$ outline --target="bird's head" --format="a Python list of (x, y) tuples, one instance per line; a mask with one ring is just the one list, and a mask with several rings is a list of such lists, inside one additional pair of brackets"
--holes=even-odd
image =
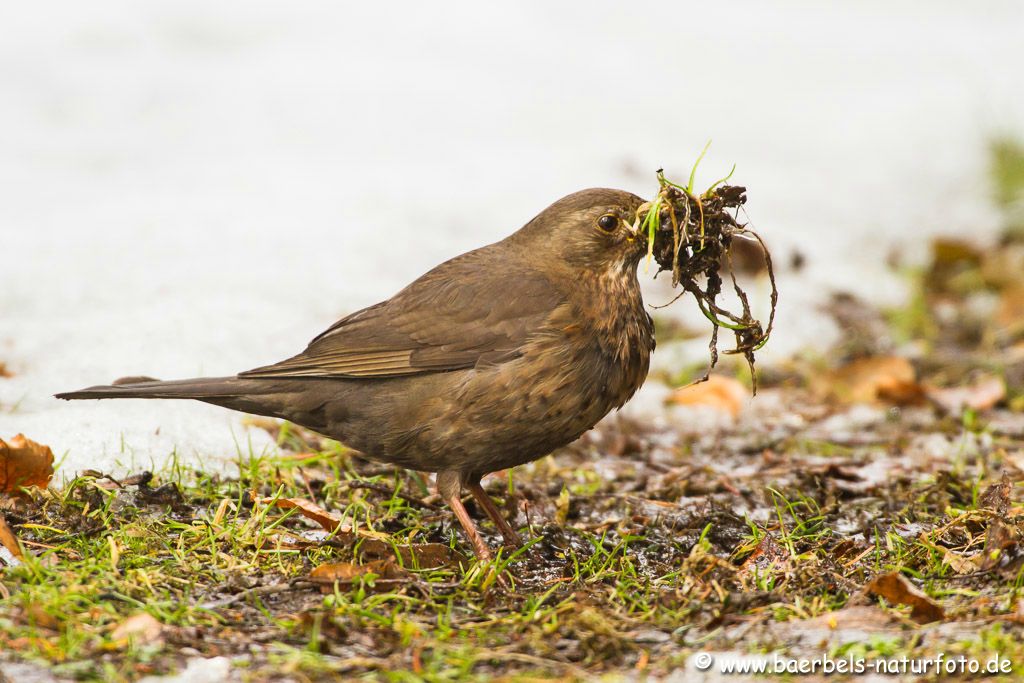
[(523, 243), (528, 251), (585, 270), (620, 271), (624, 274), (635, 273), (635, 267), (646, 251), (646, 236), (637, 228), (637, 210), (645, 200), (629, 192), (611, 189), (595, 188), (580, 191), (563, 197), (545, 209), (509, 239)]

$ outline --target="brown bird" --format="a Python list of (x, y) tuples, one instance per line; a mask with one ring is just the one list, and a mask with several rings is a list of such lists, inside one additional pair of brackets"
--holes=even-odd
[(508, 238), (456, 257), (432, 269), (391, 298), (343, 318), (313, 340), (302, 353), (281, 362), (228, 377), (162, 381), (139, 377), (56, 396), (65, 399), (140, 398), (193, 399), (245, 412), (286, 419), (340, 441), (373, 459), (413, 469), (436, 472), (437, 489), (464, 529), (479, 559), (491, 554), (460, 499), (465, 486), (496, 525), (508, 546), (520, 546), (520, 538), (480, 486), (482, 475), (533, 461), (575, 440), (613, 409), (621, 407), (645, 380), (654, 344), (652, 318), (644, 311), (636, 270), (645, 250), (645, 237), (638, 233), (636, 216), (643, 199), (622, 190), (588, 189), (561, 198)]

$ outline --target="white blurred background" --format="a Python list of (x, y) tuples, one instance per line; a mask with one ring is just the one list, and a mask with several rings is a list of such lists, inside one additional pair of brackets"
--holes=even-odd
[(998, 222), (985, 180), (986, 143), (994, 134), (1024, 134), (1024, 11), (1020, 2), (900, 2), (562, 3), (281, 3), (124, 0), (120, 2), (36, 2), (5, 10), (0, 26), (0, 359), (14, 376), (0, 380), (0, 438), (23, 432), (65, 456), (64, 469), (158, 466), (170, 452), (211, 463), (268, 445), (265, 433), (240, 427), (239, 416), (213, 407), (165, 402), (58, 402), (49, 395), (135, 373), (168, 378), (232, 373), (289, 356), (340, 315), (383, 299), (439, 261), (507, 235), (556, 198), (587, 186), (614, 186), (651, 196), (656, 167), (682, 178), (708, 138), (714, 141), (698, 177), (705, 185), (738, 164), (733, 181), (749, 188), (748, 212), (782, 264), (797, 247), (808, 259), (801, 274), (785, 273), (778, 335), (766, 351), (777, 358), (828, 339), (831, 325), (808, 306), (837, 288), (888, 301), (901, 297), (900, 281), (884, 264), (894, 249), (913, 262), (933, 233), (993, 234)]

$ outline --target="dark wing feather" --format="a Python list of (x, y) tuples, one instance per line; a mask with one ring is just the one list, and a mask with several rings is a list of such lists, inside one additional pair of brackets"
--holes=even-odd
[(430, 271), (389, 300), (351, 314), (314, 339), (303, 353), (279, 363), (240, 373), (245, 377), (389, 377), (456, 370), (515, 358), (526, 341), (542, 327), (549, 314), (566, 298), (541, 274), (506, 258), (501, 243), (454, 258)]

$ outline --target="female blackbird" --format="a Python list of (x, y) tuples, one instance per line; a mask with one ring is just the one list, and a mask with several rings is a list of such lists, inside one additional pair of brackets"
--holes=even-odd
[(578, 438), (613, 409), (621, 407), (645, 380), (654, 344), (652, 318), (644, 311), (636, 270), (646, 246), (634, 223), (642, 199), (625, 191), (592, 188), (561, 198), (507, 239), (456, 257), (429, 271), (390, 299), (347, 316), (314, 339), (302, 353), (281, 362), (228, 377), (166, 381), (137, 377), (56, 396), (65, 399), (140, 398), (194, 399), (240, 411), (286, 419), (340, 441), (373, 459), (409, 468), (437, 472), (437, 489), (463, 526), (479, 559), (491, 554), (461, 501), (462, 486), (470, 491), (510, 545), (520, 546), (521, 540), (483, 490), (479, 480), (485, 474), (535, 460)]

